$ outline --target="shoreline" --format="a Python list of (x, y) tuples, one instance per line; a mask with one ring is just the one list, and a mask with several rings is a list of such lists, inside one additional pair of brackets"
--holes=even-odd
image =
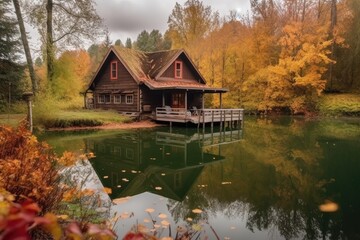
[(44, 130), (47, 131), (66, 131), (87, 130), (101, 130), (122, 129), (132, 129), (151, 128), (163, 126), (165, 125), (163, 124), (155, 123), (155, 122), (148, 120), (141, 120), (143, 121), (138, 121), (127, 123), (111, 123), (103, 125), (97, 126), (92, 126), (76, 127), (56, 128), (51, 128)]

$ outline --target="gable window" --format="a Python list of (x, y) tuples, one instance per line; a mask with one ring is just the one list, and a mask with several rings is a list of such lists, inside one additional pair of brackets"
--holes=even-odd
[(133, 94), (129, 94), (125, 95), (125, 100), (126, 104), (133, 104)]
[(175, 61), (175, 78), (182, 78), (183, 64), (183, 62), (181, 61)]
[(118, 77), (118, 62), (116, 61), (112, 61), (110, 67), (110, 79), (113, 80), (117, 79)]
[(114, 103), (119, 104), (121, 103), (121, 95), (119, 94), (115, 94), (113, 97)]
[(111, 102), (111, 98), (110, 94), (99, 94), (98, 97), (98, 103), (109, 103)]

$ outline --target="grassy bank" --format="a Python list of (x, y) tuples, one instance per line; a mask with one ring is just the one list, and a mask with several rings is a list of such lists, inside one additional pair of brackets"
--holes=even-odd
[(319, 110), (321, 115), (326, 116), (353, 116), (360, 117), (360, 95), (358, 94), (324, 94), (321, 98), (321, 99), (319, 103)]
[[(34, 123), (35, 127), (40, 128), (59, 128), (74, 127), (95, 126), (99, 126), (111, 123), (124, 123), (132, 121), (129, 117), (120, 115), (116, 112), (112, 111), (96, 110), (59, 110), (50, 113), (52, 114), (40, 114), (38, 115), (34, 113)], [(24, 114), (0, 114), (0, 124), (2, 125), (17, 126), (20, 121), (27, 116)]]
[(0, 125), (5, 125), (9, 126), (14, 127), (18, 126), (19, 122), (27, 117), (26, 116), (25, 114), (0, 114)]

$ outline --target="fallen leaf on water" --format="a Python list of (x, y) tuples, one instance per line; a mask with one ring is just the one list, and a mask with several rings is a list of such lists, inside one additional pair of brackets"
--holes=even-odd
[(122, 178), (122, 181), (127, 182), (128, 182), (130, 181), (126, 178)]
[(193, 221), (193, 219), (189, 217), (190, 218), (185, 219), (188, 221), (191, 222)]
[(119, 198), (113, 199), (113, 203), (115, 204), (119, 204), (127, 202), (131, 197), (122, 197), (124, 198)]
[(104, 180), (105, 179), (109, 178), (109, 176), (103, 176)]
[(151, 213), (155, 211), (153, 208), (148, 208), (144, 211), (150, 213)]
[(164, 226), (169, 226), (170, 224), (168, 221), (164, 220), (160, 222), (162, 223), (161, 224)]
[(138, 172), (134, 170), (130, 171), (133, 173), (137, 173)]
[(162, 213), (161, 214), (160, 213), (158, 217), (162, 219), (168, 218), (167, 217), (167, 215)]
[(233, 183), (231, 182), (223, 182), (220, 184), (225, 185), (229, 185)]
[(193, 230), (196, 231), (201, 231), (202, 228), (201, 225), (197, 224), (193, 224), (192, 227)]
[(122, 219), (126, 219), (134, 215), (133, 214), (133, 213), (124, 212), (120, 214), (120, 218)]
[(151, 221), (151, 220), (147, 218), (146, 217), (143, 221), (146, 223), (152, 222)]
[(320, 211), (325, 212), (335, 212), (337, 211), (339, 207), (338, 204), (328, 200), (325, 200), (325, 203), (320, 205), (319, 208)]
[(167, 174), (163, 173), (162, 172), (161, 176), (165, 176)]
[(121, 188), (121, 185), (117, 185), (117, 188)]
[(155, 190), (162, 190), (162, 187), (155, 187)]
[(105, 193), (110, 194), (112, 193), (112, 189), (110, 188), (104, 187), (103, 189)]
[(202, 213), (202, 210), (200, 209), (193, 209), (192, 212), (198, 214)]
[(161, 225), (157, 224), (155, 224), (154, 227), (157, 228), (161, 227)]
[(121, 170), (121, 172), (125, 173), (127, 171), (125, 170)]

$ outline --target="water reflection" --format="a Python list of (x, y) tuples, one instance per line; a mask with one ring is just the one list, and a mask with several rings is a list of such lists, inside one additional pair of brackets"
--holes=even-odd
[[(69, 142), (66, 149), (71, 150), (70, 145), (94, 152), (97, 157), (91, 161), (104, 186), (113, 188), (111, 198), (134, 195), (129, 203), (117, 206), (116, 211), (134, 211), (134, 218), (127, 224), (123, 221), (118, 226), (120, 236), (135, 223), (143, 223), (146, 208), (155, 208), (158, 213), (166, 213), (171, 219), (171, 224), (176, 230), (176, 225), (185, 223), (187, 218), (192, 218), (194, 222), (203, 220), (211, 225), (221, 239), (227, 238), (232, 239), (360, 239), (360, 171), (360, 121), (327, 120), (311, 121), (293, 118), (277, 118), (275, 119), (247, 119), (243, 132), (203, 137), (197, 134), (196, 129), (175, 129), (170, 133), (168, 129), (126, 131), (104, 135), (100, 134), (79, 136)], [(320, 208), (329, 203), (333, 203), (337, 206), (331, 211), (324, 211)], [(196, 208), (202, 209), (203, 213), (199, 215), (191, 211)], [(66, 145), (64, 141), (50, 137), (49, 139)]]
[(191, 131), (186, 134), (175, 132), (164, 131), (136, 131), (126, 132), (104, 139), (90, 138), (86, 140), (87, 150), (95, 153), (96, 157), (92, 162), (94, 168), (102, 180), (104, 186), (112, 188), (111, 198), (117, 198), (136, 195), (145, 192), (149, 192), (157, 194), (167, 198), (182, 201), (191, 187), (198, 178), (206, 165), (225, 159), (221, 154), (221, 149), (220, 144), (237, 141), (241, 139), (241, 130), (236, 130), (203, 134)]

